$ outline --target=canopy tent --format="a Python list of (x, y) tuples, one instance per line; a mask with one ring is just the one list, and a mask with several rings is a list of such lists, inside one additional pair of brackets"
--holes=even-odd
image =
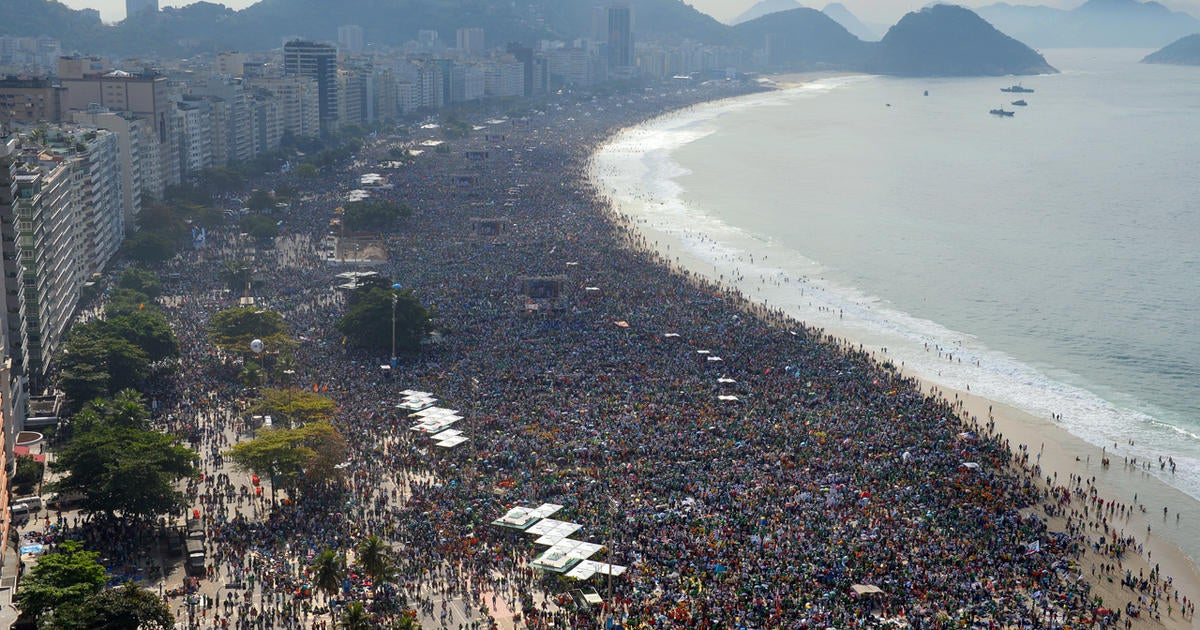
[(565, 574), (569, 577), (579, 580), (586, 580), (596, 574), (619, 576), (625, 572), (627, 567), (619, 565), (615, 565), (587, 560), (583, 560)]
[(540, 536), (534, 542), (539, 545), (552, 546), (567, 538), (580, 529), (582, 525), (575, 523), (546, 518), (527, 529), (525, 533)]
[(491, 523), (497, 526), (524, 531), (538, 521), (548, 517), (562, 509), (562, 505), (546, 503), (536, 508), (525, 506), (512, 507), (506, 514)]
[(462, 436), (455, 436), (436, 442), (436, 446), (444, 448), (453, 448), (466, 442), (469, 438)]
[(854, 593), (858, 595), (873, 594), (884, 594), (883, 590), (877, 586), (873, 585), (855, 584), (850, 587)]
[(575, 564), (588, 558), (604, 548), (602, 545), (570, 539), (563, 539), (545, 551), (532, 561), (530, 566), (558, 573), (563, 573), (572, 568)]

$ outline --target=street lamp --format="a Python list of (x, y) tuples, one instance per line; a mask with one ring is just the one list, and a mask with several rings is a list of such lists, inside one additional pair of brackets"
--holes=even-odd
[(398, 291), (403, 287), (398, 283), (392, 284), (392, 316), (391, 339), (391, 358), (389, 364), (393, 370), (397, 367), (396, 348), (396, 310), (398, 299)]

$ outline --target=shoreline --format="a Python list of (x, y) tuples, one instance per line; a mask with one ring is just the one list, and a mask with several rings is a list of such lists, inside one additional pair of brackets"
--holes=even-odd
[[(1161, 527), (1182, 537), (1200, 521), (1200, 502), (1142, 469), (1123, 467), (1119, 452), (1099, 448), (1048, 419), (965, 391), (956, 390), (897, 366), (899, 373), (918, 382), (922, 392), (943, 397), (963, 411), (968, 423), (971, 417), (995, 420), (996, 433), (1012, 445), (1015, 459), (1021, 455), (1020, 447), (1036, 448), (1040, 474), (1023, 471), (1019, 461), (1009, 462), (1013, 469), (1035, 479), (1044, 488), (1047, 475), (1060, 487), (1073, 475), (1084, 481), (1096, 476), (1094, 491), (1102, 500), (1133, 505), (1133, 496), (1144, 502), (1146, 495), (1138, 491), (1150, 488), (1156, 496), (1171, 495), (1171, 515), (1179, 515), (1177, 522), (1169, 516), (1161, 522)], [(849, 330), (808, 321), (792, 309), (780, 308), (762, 300), (747, 283), (720, 273), (718, 268), (689, 249), (689, 241), (681, 234), (651, 224), (648, 214), (621, 205), (613, 196), (594, 158), (619, 136), (660, 120), (686, 115), (687, 110), (667, 112), (660, 116), (617, 131), (597, 146), (589, 158), (584, 177), (606, 204), (615, 224), (629, 228), (641, 239), (629, 238), (635, 247), (642, 247), (682, 276), (716, 284), (745, 301), (752, 311), (778, 312), (847, 347), (860, 347), (878, 362), (887, 360), (877, 353), (887, 349), (867, 346)], [(1111, 521), (1107, 524), (1124, 535), (1132, 535), (1150, 554), (1127, 554), (1121, 561), (1123, 568), (1147, 573), (1156, 566), (1162, 566), (1161, 576), (1173, 578), (1173, 587), (1191, 601), (1200, 594), (1200, 567), (1184, 550), (1159, 532), (1154, 506), (1139, 506), (1119, 522)], [(1094, 574), (1088, 565), (1104, 560), (1089, 550), (1078, 557), (1083, 575), (1109, 606), (1125, 605), (1122, 597), (1137, 602), (1137, 595), (1108, 576)], [(1173, 616), (1162, 615), (1165, 628), (1194, 628), (1194, 619), (1181, 619), (1177, 607)], [(1066, 518), (1048, 515), (1044, 505), (1037, 510), (1056, 532), (1067, 526)], [(781, 89), (795, 87), (812, 77), (807, 75), (779, 84)], [(701, 106), (725, 109), (735, 99), (707, 102)], [(1095, 541), (1109, 529), (1106, 525), (1101, 533), (1089, 532), (1083, 536)], [(1106, 453), (1112, 462), (1107, 468), (1100, 466), (1101, 455)], [(704, 231), (689, 222), (689, 237)], [(718, 248), (711, 239), (700, 237), (701, 241)]]

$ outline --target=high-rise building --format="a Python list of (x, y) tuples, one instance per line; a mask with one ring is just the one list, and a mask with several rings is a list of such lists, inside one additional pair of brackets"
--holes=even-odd
[(98, 106), (86, 112), (74, 112), (73, 117), (75, 123), (112, 131), (118, 138), (122, 202), (126, 232), (135, 229), (140, 214), (142, 197), (161, 198), (164, 193), (164, 184), (161, 177), (159, 144), (149, 119), (131, 113), (123, 112), (111, 112)]
[(156, 12), (159, 10), (158, 0), (125, 0), (126, 12), (126, 18), (132, 17), (143, 12), (149, 11)]
[[(252, 87), (271, 97), (280, 104), (279, 134), (286, 132), (296, 137), (315, 137), (320, 135), (319, 87), (315, 79), (298, 76), (272, 78), (257, 78), (248, 80)], [(264, 141), (270, 142), (268, 135), (264, 135)], [(269, 134), (271, 130), (264, 130), (264, 134)]]
[(54, 151), (73, 167), (76, 192), (75, 219), (75, 241), (77, 249), (70, 253), (78, 259), (79, 271), (86, 276), (101, 271), (116, 253), (126, 233), (125, 214), (122, 207), (122, 187), (120, 149), (118, 135), (106, 130), (72, 125), (48, 127), (47, 142)]
[(320, 128), (322, 134), (327, 134), (336, 130), (339, 113), (337, 71), (337, 49), (332, 45), (301, 40), (291, 40), (284, 45), (284, 70), (286, 75), (311, 78), (317, 81)]
[(633, 50), (632, 25), (632, 8), (627, 4), (614, 4), (607, 7), (607, 44), (608, 66), (610, 70), (627, 70), (631, 68), (634, 61)]
[(484, 32), (483, 28), (460, 28), (456, 30), (457, 49), (461, 52), (472, 55), (477, 55), (481, 54), (485, 51)]
[[(5, 294), (5, 309), (0, 312), (0, 422), (2, 426), (0, 433), (0, 469), (10, 475), (15, 464), (14, 451), (16, 433), (23, 429), (27, 399), (23, 376), (25, 335), (24, 330), (23, 268), (19, 260), (15, 231), (16, 208), (20, 203), (15, 177), (16, 169), (16, 156), (19, 146), (18, 138), (0, 136), (0, 241), (3, 247), (3, 277), (0, 282)], [(9, 484), (0, 484), (0, 510), (7, 515), (9, 500)], [(6, 518), (0, 520), (0, 536), (8, 539), (12, 519)], [(0, 563), (4, 559), (8, 545), (0, 549)]]
[(355, 53), (361, 52), (365, 47), (364, 32), (362, 27), (358, 25), (347, 25), (338, 27), (337, 34), (339, 48), (344, 52)]
[(77, 303), (84, 276), (81, 271), (81, 248), (77, 242), (78, 190), (74, 165), (48, 151), (47, 147), (33, 144), (22, 148), (21, 163), (15, 175), (20, 202), (16, 212), (19, 256), (24, 269), (23, 280), (27, 360), (26, 371), (32, 390), (39, 391), (46, 387), (50, 362), (60, 347)]
[(244, 70), (246, 62), (246, 54), (241, 52), (233, 51), (226, 51), (217, 53), (214, 65), (214, 69), (216, 73), (233, 77), (240, 77), (244, 75)]
[(64, 89), (55, 85), (49, 78), (28, 78), (6, 77), (0, 79), (0, 123), (19, 123), (32, 124), (42, 122), (60, 122), (62, 118), (62, 96)]

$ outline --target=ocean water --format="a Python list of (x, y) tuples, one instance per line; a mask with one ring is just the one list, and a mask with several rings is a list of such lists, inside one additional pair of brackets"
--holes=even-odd
[[(593, 176), (617, 207), (667, 239), (659, 249), (697, 262), (708, 272), (815, 326), (845, 333), (925, 378), (1014, 406), (1040, 416), (1061, 415), (1060, 426), (1117, 456), (1153, 462), (1149, 473), (1200, 500), (1200, 69), (1137, 64), (1147, 50), (1064, 50), (1045, 53), (1062, 74), (1023, 78), (1032, 94), (1001, 93), (1013, 79), (898, 79), (868, 76), (829, 76), (797, 86), (676, 113), (621, 134), (593, 156)], [(1195, 521), (1169, 536), (1194, 558), (1200, 557)], [(1011, 118), (988, 115), (999, 106), (1017, 112)], [(1159, 469), (1158, 458), (1170, 456), (1178, 467)], [(1022, 97), (1028, 107), (1009, 105)]]

